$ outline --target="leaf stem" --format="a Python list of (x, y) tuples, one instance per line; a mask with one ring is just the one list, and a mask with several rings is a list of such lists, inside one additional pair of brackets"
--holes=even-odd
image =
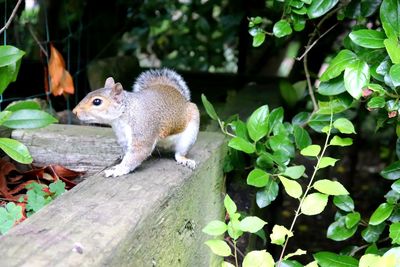
[(234, 254), (236, 267), (239, 267), (237, 254), (237, 250), (236, 241), (233, 241), (234, 247)]
[[(308, 193), (312, 187), (313, 182), (317, 172), (318, 172), (320, 162), (324, 155), (328, 146), (329, 146), (328, 142), (329, 142), (331, 131), (333, 123), (333, 113), (331, 113), (329, 130), (328, 130), (323, 149), (319, 157), (317, 157), (317, 162), (314, 168), (314, 170), (306, 189), (305, 192), (300, 200), (299, 206), (298, 207), (296, 211), (292, 222), (289, 231), (292, 232), (297, 219), (301, 214), (301, 208), (305, 199), (308, 194)], [(283, 259), (288, 242), (290, 237), (288, 236), (283, 246), (278, 263), (278, 267), (280, 267)]]

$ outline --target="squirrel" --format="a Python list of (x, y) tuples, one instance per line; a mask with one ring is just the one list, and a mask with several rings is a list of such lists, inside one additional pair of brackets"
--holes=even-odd
[(175, 159), (178, 163), (193, 169), (196, 165), (195, 161), (185, 157), (195, 142), (199, 131), (200, 115), (196, 104), (190, 102), (190, 91), (182, 77), (173, 70), (165, 68), (158, 70), (148, 70), (139, 75), (133, 86), (133, 92), (125, 91), (120, 83), (116, 83), (112, 77), (106, 79), (104, 87), (91, 92), (73, 109), (73, 113), (83, 122), (107, 124), (111, 126), (117, 138), (118, 143), (122, 148), (124, 155), (120, 163), (104, 171), (106, 177), (115, 177), (127, 174), (136, 168), (151, 155), (156, 146), (161, 149), (174, 152)]

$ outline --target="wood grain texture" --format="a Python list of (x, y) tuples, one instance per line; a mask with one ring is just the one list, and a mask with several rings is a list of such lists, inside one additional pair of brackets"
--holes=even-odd
[[(153, 157), (131, 174), (115, 178), (106, 178), (100, 173), (89, 177), (73, 189), (63, 195), (0, 238), (0, 266), (163, 266), (213, 266), (221, 259), (213, 258), (209, 250), (203, 243), (209, 237), (200, 231), (210, 220), (223, 219), (223, 193), (224, 187), (222, 170), (223, 160), (226, 152), (224, 139), (220, 134), (202, 132), (189, 155), (196, 160), (198, 166), (194, 171), (176, 164), (172, 158)], [(38, 131), (19, 131), (13, 133), (31, 149), (32, 154), (43, 154), (41, 161), (50, 161), (44, 156), (45, 150), (51, 156), (51, 160), (68, 160), (72, 166), (87, 167), (109, 165), (103, 161), (113, 160), (118, 153), (118, 148), (110, 136), (110, 129), (78, 126), (68, 126), (53, 125), (52, 127)], [(108, 149), (112, 151), (107, 155), (99, 155)], [(105, 146), (105, 138), (110, 147)], [(92, 163), (91, 158), (96, 158)]]

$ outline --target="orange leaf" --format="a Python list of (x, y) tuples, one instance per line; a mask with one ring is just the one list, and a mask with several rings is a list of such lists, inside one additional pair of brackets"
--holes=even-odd
[(72, 78), (68, 71), (65, 68), (65, 64), (64, 60), (62, 56), (52, 44), (50, 44), (51, 53), (48, 67), (48, 71), (50, 76), (50, 90), (53, 95), (58, 96), (64, 93), (73, 94), (74, 92), (74, 87)]

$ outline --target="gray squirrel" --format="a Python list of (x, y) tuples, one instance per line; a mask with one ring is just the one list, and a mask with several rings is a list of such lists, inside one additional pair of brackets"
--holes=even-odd
[(143, 72), (137, 79), (133, 86), (133, 92), (125, 91), (120, 83), (115, 83), (112, 77), (106, 79), (104, 87), (90, 93), (74, 108), (73, 112), (82, 122), (107, 124), (111, 126), (116, 135), (118, 143), (122, 147), (124, 155), (121, 162), (105, 171), (105, 177), (116, 177), (129, 173), (139, 166), (150, 155), (156, 146), (163, 150), (175, 152), (175, 161), (194, 170), (196, 164), (194, 160), (186, 158), (186, 155), (195, 142), (198, 134), (200, 118), (197, 106), (190, 101), (190, 92), (183, 78), (173, 70), (165, 68), (158, 70), (151, 70)]

